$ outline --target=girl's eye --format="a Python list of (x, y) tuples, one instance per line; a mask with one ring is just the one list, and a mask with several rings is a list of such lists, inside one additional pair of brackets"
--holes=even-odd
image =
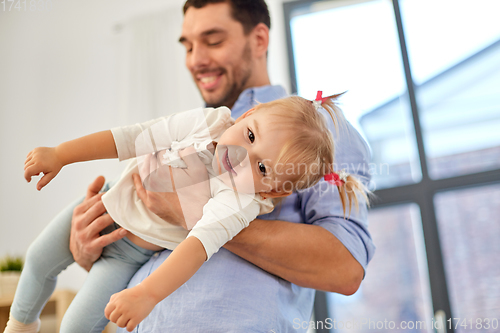
[(248, 136), (251, 143), (253, 143), (255, 139), (255, 137), (253, 133), (249, 128), (248, 130)]
[(257, 164), (259, 165), (259, 169), (264, 176), (266, 176), (266, 168), (264, 164), (260, 162)]

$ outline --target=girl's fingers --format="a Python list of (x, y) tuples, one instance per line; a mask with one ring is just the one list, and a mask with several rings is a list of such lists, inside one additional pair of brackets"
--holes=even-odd
[(24, 163), (26, 164), (30, 162), (32, 159), (32, 157), (30, 156), (28, 156), (25, 161)]
[(128, 332), (132, 332), (135, 328), (138, 325), (132, 320), (130, 320), (127, 324), (126, 328)]
[(107, 319), (112, 321), (111, 318), (112, 313), (115, 307), (114, 304), (110, 303), (108, 303), (106, 307), (104, 312), (105, 316)]
[(27, 163), (25, 163), (24, 170), (25, 170), (30, 167), (34, 165), (36, 163), (32, 161), (31, 161)]
[(37, 190), (39, 191), (51, 181), (55, 176), (52, 172), (49, 173), (44, 175), (37, 184)]
[(40, 174), (40, 173), (41, 172), (36, 170), (34, 165), (32, 165), (25, 170), (24, 174), (24, 178), (29, 182), (31, 181), (31, 177)]
[(125, 315), (121, 314), (119, 318), (115, 322), (117, 326), (124, 328), (128, 322), (129, 321), (127, 317)]

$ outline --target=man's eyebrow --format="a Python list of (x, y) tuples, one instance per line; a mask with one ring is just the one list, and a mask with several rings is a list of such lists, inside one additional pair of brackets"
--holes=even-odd
[[(218, 28), (212, 28), (214, 29), (210, 29), (203, 32), (201, 34), (202, 37), (205, 37), (216, 34), (222, 34), (226, 33), (226, 31), (222, 29)], [(181, 36), (178, 41), (181, 43), (188, 42), (188, 40), (186, 37), (182, 36)]]

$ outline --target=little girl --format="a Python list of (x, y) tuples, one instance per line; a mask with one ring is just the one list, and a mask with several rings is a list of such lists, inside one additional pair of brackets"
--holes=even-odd
[[(273, 211), (273, 203), (296, 190), (308, 188), (323, 178), (338, 188), (344, 210), (358, 204), (357, 194), (366, 198), (366, 189), (359, 180), (343, 171), (334, 172), (334, 143), (325, 118), (318, 110), (321, 105), (328, 113), (336, 128), (345, 122), (342, 112), (334, 103), (339, 94), (322, 99), (319, 91), (316, 100), (312, 102), (296, 96), (257, 105), (235, 121), (230, 118), (230, 110), (224, 107), (192, 110), (144, 123), (97, 133), (64, 143), (54, 148), (37, 148), (30, 152), (25, 163), (25, 177), (29, 183), (33, 175), (44, 174), (37, 185), (38, 191), (49, 183), (64, 165), (82, 161), (107, 158), (132, 159), (117, 183), (101, 199), (115, 223), (129, 231), (128, 236), (106, 247), (100, 259), (94, 263), (84, 284), (65, 314), (60, 332), (102, 332), (109, 319), (130, 332), (151, 312), (155, 305), (182, 285), (221, 247), (258, 216)], [(70, 218), (62, 226), (49, 225), (30, 247), (5, 332), (38, 332), (40, 312), (54, 290), (58, 274), (74, 261), (69, 248)], [(165, 192), (174, 190), (178, 195), (186, 221), (186, 228), (172, 225), (150, 212), (138, 197), (132, 179), (132, 173), (140, 173), (145, 189)], [(185, 167), (184, 159), (195, 152), (205, 165), (209, 176), (210, 198), (198, 214), (189, 199), (192, 184), (173, 177), (172, 167)], [(132, 275), (156, 252), (166, 248), (174, 251), (148, 278), (133, 288), (125, 289)]]

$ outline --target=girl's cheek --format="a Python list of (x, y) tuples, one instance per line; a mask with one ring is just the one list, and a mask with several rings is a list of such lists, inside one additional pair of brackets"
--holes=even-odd
[(237, 191), (244, 193), (248, 193), (250, 194), (255, 193), (257, 192), (255, 187), (256, 183), (254, 182), (254, 178), (250, 167), (245, 167), (238, 172), (238, 175), (235, 182), (237, 186)]

